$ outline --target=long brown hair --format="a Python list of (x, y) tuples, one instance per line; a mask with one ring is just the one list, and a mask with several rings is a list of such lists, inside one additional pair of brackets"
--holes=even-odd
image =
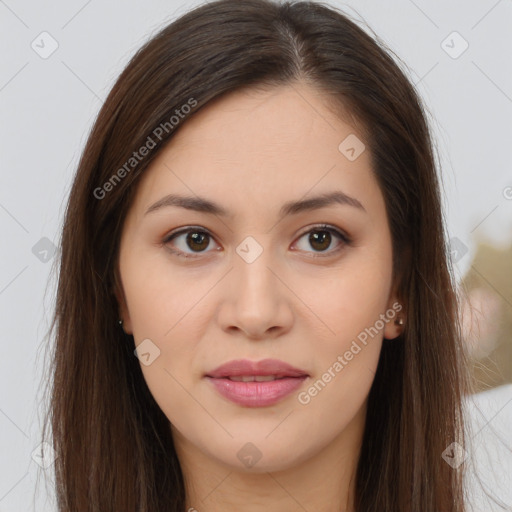
[[(43, 431), (44, 438), (49, 425), (55, 454), (56, 495), (60, 512), (110, 511), (141, 512), (185, 511), (184, 482), (168, 422), (149, 391), (134, 353), (134, 340), (118, 326), (117, 263), (121, 229), (141, 176), (179, 127), (210, 101), (240, 88), (291, 85), (300, 80), (328, 94), (334, 111), (349, 115), (364, 127), (373, 167), (386, 204), (393, 245), (393, 276), (408, 321), (398, 339), (384, 342), (375, 379), (369, 395), (366, 425), (357, 473), (355, 509), (359, 512), (463, 512), (462, 465), (455, 470), (442, 459), (442, 452), (454, 441), (463, 445), (462, 400), (466, 391), (454, 279), (450, 266), (434, 152), (425, 111), (412, 85), (388, 50), (340, 11), (317, 2), (275, 2), (268, 0), (221, 0), (198, 6), (161, 30), (135, 54), (113, 87), (97, 117), (80, 160), (65, 213), (55, 314), (50, 331), (56, 335), (51, 360), (52, 377), (48, 415)], [(141, 160), (132, 161), (133, 153), (148, 143), (149, 136), (155, 144)]]

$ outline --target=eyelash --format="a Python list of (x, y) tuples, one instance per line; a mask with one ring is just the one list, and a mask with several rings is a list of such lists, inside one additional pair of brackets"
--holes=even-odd
[[(352, 245), (352, 240), (347, 235), (338, 229), (330, 225), (322, 224), (323, 225), (314, 226), (307, 231), (301, 234), (298, 238), (299, 240), (305, 235), (315, 232), (320, 232), (325, 231), (333, 234), (341, 240), (341, 244), (340, 247), (325, 254), (321, 253), (313, 254), (312, 258), (326, 258), (338, 253), (347, 245)], [(196, 227), (190, 227), (174, 232), (170, 233), (163, 239), (162, 244), (167, 246), (167, 248), (171, 253), (183, 258), (188, 259), (200, 257), (204, 251), (193, 254), (188, 253), (168, 247), (169, 242), (180, 235), (191, 233), (198, 233), (205, 234), (211, 238), (215, 238), (208, 232), (210, 231), (198, 226)]]

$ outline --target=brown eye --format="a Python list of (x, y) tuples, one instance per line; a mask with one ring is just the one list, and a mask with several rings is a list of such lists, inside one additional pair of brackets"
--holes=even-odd
[(312, 247), (319, 251), (323, 251), (329, 248), (331, 241), (332, 236), (330, 232), (326, 231), (317, 231), (315, 232), (311, 232), (308, 240)]
[[(169, 235), (163, 240), (163, 244), (167, 247), (170, 252), (184, 258), (193, 258), (207, 252), (210, 242), (213, 238), (211, 234), (201, 228), (186, 228)], [(302, 235), (299, 240), (305, 239), (308, 236), (306, 245), (310, 247), (298, 248), (302, 251), (311, 252), (310, 248), (314, 248), (312, 257), (317, 257), (330, 256), (338, 252), (343, 249), (345, 245), (350, 245), (351, 241), (348, 236), (334, 228), (326, 225), (322, 225), (310, 230)], [(329, 250), (333, 245), (333, 238), (338, 240), (338, 244), (335, 249)]]
[(201, 251), (207, 248), (209, 244), (208, 235), (202, 232), (188, 232), (185, 242), (190, 249), (197, 249)]
[(163, 241), (164, 245), (168, 246), (169, 250), (174, 253), (185, 258), (194, 257), (194, 253), (198, 253), (205, 252), (210, 244), (210, 240), (212, 237), (209, 233), (201, 229), (187, 228), (167, 236)]
[[(302, 235), (299, 240), (305, 239), (306, 235), (308, 235), (306, 243), (306, 247), (298, 247), (302, 251), (311, 252), (307, 246), (308, 246), (314, 249), (312, 257), (316, 257), (329, 256), (336, 253), (342, 249), (345, 245), (349, 245), (351, 241), (348, 236), (347, 236), (336, 229), (326, 225), (322, 225), (310, 230)], [(333, 250), (329, 250), (333, 243), (333, 236), (339, 240), (337, 248)], [(324, 254), (314, 254), (315, 252), (320, 253), (326, 253)]]

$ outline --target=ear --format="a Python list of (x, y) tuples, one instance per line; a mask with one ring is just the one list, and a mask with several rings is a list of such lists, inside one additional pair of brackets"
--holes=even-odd
[[(384, 338), (390, 340), (394, 339), (402, 333), (404, 329), (406, 320), (405, 309), (401, 301), (397, 297), (396, 295), (392, 295), (388, 302), (385, 315), (389, 319), (386, 323), (384, 330)], [(402, 325), (398, 323), (401, 319)]]
[(124, 293), (122, 289), (122, 285), (116, 279), (116, 284), (114, 289), (114, 293), (117, 300), (119, 311), (119, 320), (122, 320), (122, 324), (121, 326), (126, 334), (133, 334), (131, 320), (126, 301)]

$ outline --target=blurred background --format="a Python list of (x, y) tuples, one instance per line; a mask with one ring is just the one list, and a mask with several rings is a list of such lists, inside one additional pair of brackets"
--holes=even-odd
[[(0, 511), (55, 511), (50, 490), (45, 491), (42, 476), (51, 488), (51, 468), (40, 465), (41, 385), (44, 381), (45, 341), (55, 294), (48, 282), (56, 257), (62, 214), (73, 174), (95, 116), (113, 84), (135, 51), (160, 28), (201, 2), (174, 0), (127, 0), (121, 3), (110, 0), (52, 0), (48, 2), (0, 0), (0, 120), (0, 226), (3, 242), (0, 246), (0, 318), (3, 333), (0, 379)], [(512, 453), (512, 209), (512, 29), (512, 2), (508, 0), (456, 0), (449, 2), (430, 2), (426, 0), (345, 0), (324, 2), (339, 8), (378, 38), (402, 60), (404, 69), (417, 88), (427, 107), (439, 156), (443, 182), (443, 199), (452, 261), (460, 291), (465, 342), (469, 351), (476, 392), (471, 413), (475, 420), (472, 448), (466, 447), (485, 470), (486, 485), (512, 510), (512, 458), (498, 458)], [(496, 509), (485, 501), (475, 512), (488, 512)], [(498, 447), (491, 454), (488, 446)], [(34, 495), (38, 480), (40, 490)]]
[(471, 367), (476, 391), (483, 391), (512, 382), (512, 244), (507, 247), (499, 246), (488, 241), (478, 241), (470, 267), (465, 274), (461, 283), (461, 290), (464, 295), (462, 314), (464, 337), (472, 363)]

